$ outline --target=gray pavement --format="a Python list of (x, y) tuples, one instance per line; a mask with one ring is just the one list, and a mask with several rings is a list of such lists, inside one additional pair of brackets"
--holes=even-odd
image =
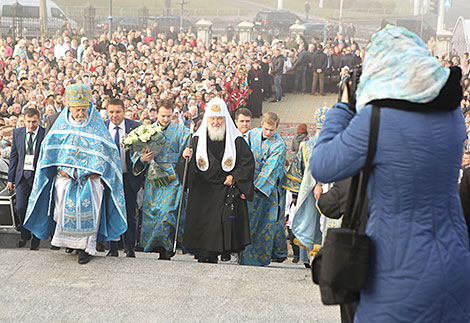
[[(324, 106), (332, 107), (337, 101), (337, 94), (329, 94), (324, 96), (307, 94), (304, 95), (287, 93), (285, 97), (279, 102), (274, 103), (269, 100), (263, 102), (263, 113), (268, 112), (274, 112), (278, 114), (282, 123), (313, 123), (313, 112), (317, 109)], [(259, 119), (255, 119), (252, 124), (255, 128), (260, 125)]]
[[(159, 261), (157, 254), (137, 253), (137, 259), (125, 258), (122, 252), (119, 258), (110, 258), (101, 253), (85, 265), (77, 264), (77, 255), (67, 255), (63, 250), (55, 251), (49, 250), (49, 244), (43, 240), (40, 251), (13, 248), (20, 236), (14, 230), (0, 230), (0, 322), (222, 322), (340, 322), (338, 306), (328, 307), (321, 304), (318, 286), (312, 284), (310, 270), (306, 270), (302, 264), (293, 264), (290, 258), (281, 264), (272, 264), (267, 267), (257, 267), (239, 266), (234, 263), (204, 264), (197, 263), (190, 255), (177, 254), (172, 261)], [(312, 122), (314, 110), (326, 104), (330, 106), (336, 102), (336, 95), (323, 96), (299, 95), (288, 94), (280, 103), (264, 102), (263, 111), (272, 111), (278, 113), (282, 122)], [(259, 118), (252, 125), (259, 126)]]
[(77, 255), (67, 255), (63, 250), (55, 251), (44, 249), (33, 251), (26, 249), (0, 249), (0, 291), (2, 298), (0, 305), (0, 322), (223, 322), (339, 322), (339, 311), (337, 307), (325, 307), (320, 303), (318, 288), (311, 283), (310, 271), (291, 263), (272, 265), (264, 268), (241, 266), (229, 263), (211, 264), (198, 264), (190, 255), (178, 255), (171, 261), (160, 261), (155, 254), (137, 253), (136, 259), (122, 257), (116, 258), (104, 257), (104, 253), (92, 258), (88, 265), (77, 264)]

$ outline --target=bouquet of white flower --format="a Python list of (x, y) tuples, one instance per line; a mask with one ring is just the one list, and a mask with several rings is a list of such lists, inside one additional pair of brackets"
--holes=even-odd
[(172, 169), (159, 164), (157, 163), (158, 157), (161, 152), (166, 141), (166, 137), (164, 135), (161, 127), (156, 125), (142, 125), (133, 130), (124, 138), (123, 143), (124, 149), (136, 153), (141, 154), (147, 150), (155, 152), (154, 159), (150, 161), (147, 174), (147, 178), (155, 182), (157, 186), (162, 186), (167, 185), (176, 178), (176, 175)]

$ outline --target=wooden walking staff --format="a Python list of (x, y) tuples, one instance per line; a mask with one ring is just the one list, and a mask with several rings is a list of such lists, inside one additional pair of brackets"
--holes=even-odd
[[(183, 205), (184, 195), (184, 188), (186, 181), (190, 158), (185, 158), (185, 164), (183, 176), (182, 187), (183, 185), (183, 190), (181, 194), (179, 204), (177, 217), (177, 221), (174, 240), (173, 253), (177, 252), (176, 251), (177, 243), (177, 239), (180, 222), (180, 219)], [(194, 132), (194, 123), (191, 123), (190, 130), (190, 136), (188, 146), (191, 150), (191, 142), (192, 136)]]

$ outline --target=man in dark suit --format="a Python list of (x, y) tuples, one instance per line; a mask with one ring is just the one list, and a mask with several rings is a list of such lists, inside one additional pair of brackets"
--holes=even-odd
[[(108, 104), (107, 111), (109, 119), (104, 123), (109, 130), (111, 135), (119, 149), (121, 158), (121, 163), (123, 174), (123, 181), (127, 214), (128, 229), (124, 236), (124, 242), (125, 252), (127, 257), (135, 257), (135, 253), (134, 249), (136, 237), (137, 218), (136, 213), (136, 209), (137, 193), (141, 186), (143, 179), (143, 175), (134, 176), (132, 170), (133, 166), (130, 157), (130, 152), (125, 150), (121, 147), (121, 143), (125, 135), (129, 133), (140, 125), (140, 123), (126, 118), (124, 118), (125, 110), (123, 101), (119, 99), (111, 99)], [(112, 240), (110, 250), (107, 256), (118, 256), (118, 242)]]
[[(8, 175), (8, 180), (7, 189), (12, 190), (16, 185), (16, 209), (17, 215), (20, 220), (21, 239), (18, 243), (18, 247), (24, 247), (27, 241), (31, 239), (31, 232), (24, 228), (23, 225), (29, 198), (31, 192), (34, 179), (34, 175), (41, 145), (45, 135), (45, 129), (39, 126), (40, 119), (40, 115), (37, 109), (27, 108), (24, 113), (25, 115), (25, 126), (14, 130), (11, 151)], [(33, 235), (30, 250), (39, 250), (40, 240)]]
[(328, 59), (327, 55), (323, 51), (323, 47), (320, 45), (318, 45), (317, 50), (314, 54), (312, 58), (312, 65), (314, 74), (313, 75), (312, 88), (312, 92), (313, 96), (316, 93), (317, 83), (319, 83), (320, 91), (320, 95), (325, 95), (324, 88), (324, 82), (325, 72), (327, 68), (328, 64)]
[(60, 112), (58, 112), (56, 113), (51, 115), (46, 118), (45, 134), (47, 135), (47, 134), (57, 119), (60, 114)]

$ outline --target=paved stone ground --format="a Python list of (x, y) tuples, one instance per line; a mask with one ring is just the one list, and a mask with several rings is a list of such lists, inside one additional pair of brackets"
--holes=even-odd
[[(310, 271), (305, 269), (302, 264), (293, 264), (290, 258), (282, 264), (273, 264), (267, 267), (255, 267), (239, 266), (234, 263), (204, 264), (197, 263), (191, 256), (178, 254), (170, 261), (159, 261), (156, 254), (137, 253), (137, 259), (123, 258), (106, 258), (102, 252), (87, 265), (78, 265), (76, 255), (66, 255), (63, 250), (53, 251), (48, 249), (48, 243), (43, 242), (39, 251), (12, 248), (19, 237), (16, 232), (0, 230), (0, 322), (222, 322), (316, 322), (327, 323), (340, 321), (338, 306), (326, 307), (321, 304), (318, 287), (312, 284)], [(264, 102), (264, 112), (273, 111), (279, 114), (283, 123), (312, 122), (313, 110), (326, 104), (331, 106), (336, 100), (336, 95), (320, 96), (287, 94), (281, 103)], [(259, 119), (253, 121), (254, 126), (259, 125)]]
[[(278, 114), (282, 123), (313, 123), (313, 114), (315, 110), (321, 107), (326, 106), (332, 107), (337, 101), (337, 94), (329, 94), (325, 96), (307, 94), (303, 95), (297, 94), (287, 94), (279, 103), (273, 103), (269, 100), (263, 102), (263, 112), (267, 112), (271, 111)], [(254, 128), (260, 125), (260, 119), (255, 119), (252, 124)]]
[(137, 259), (104, 257), (104, 253), (92, 258), (88, 265), (77, 264), (77, 255), (66, 255), (63, 250), (55, 251), (44, 249), (33, 251), (26, 249), (1, 249), (0, 254), (0, 291), (2, 298), (0, 305), (0, 322), (236, 322), (339, 322), (339, 311), (337, 307), (326, 307), (321, 305), (318, 288), (311, 283), (310, 272), (301, 266), (290, 263), (272, 265), (264, 268), (241, 266), (229, 263), (213, 264), (199, 264), (190, 255), (176, 255), (172, 261), (159, 261), (155, 254), (137, 253)]

